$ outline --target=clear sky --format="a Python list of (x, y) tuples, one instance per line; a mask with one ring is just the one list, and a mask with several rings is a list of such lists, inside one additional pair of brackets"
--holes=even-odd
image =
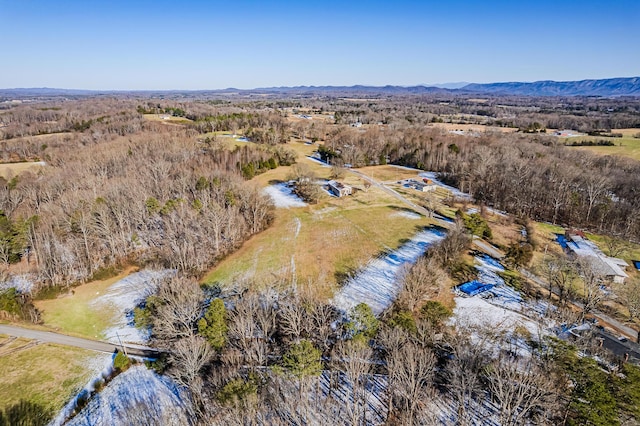
[(198, 1), (102, 0), (0, 0), (0, 88), (25, 87), (44, 87), (90, 89), (207, 89), (310, 85), (408, 85), (465, 81), (478, 82), (560, 80), (640, 76), (640, 0), (537, 0), (510, 0), (366, 1), (354, 0), (286, 1), (212, 0)]

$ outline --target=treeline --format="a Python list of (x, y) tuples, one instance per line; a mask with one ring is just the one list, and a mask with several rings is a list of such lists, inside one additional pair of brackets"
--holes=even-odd
[(383, 132), (376, 128), (360, 132), (343, 129), (329, 136), (323, 150), (325, 156), (336, 156), (343, 162), (358, 166), (387, 162), (439, 172), (444, 180), (471, 194), (477, 201), (511, 213), (517, 216), (586, 228), (639, 240), (640, 236), (640, 221), (637, 214), (640, 209), (640, 199), (637, 188), (640, 181), (640, 163), (629, 159), (609, 156), (603, 157), (586, 152), (568, 150), (553, 138), (542, 135), (498, 134), (483, 134), (475, 138), (453, 135), (438, 130), (421, 127), (411, 127), (397, 132)]

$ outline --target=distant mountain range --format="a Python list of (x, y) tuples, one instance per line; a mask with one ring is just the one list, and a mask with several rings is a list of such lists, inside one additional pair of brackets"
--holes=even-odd
[(461, 88), (460, 90), (496, 94), (507, 94), (529, 96), (603, 96), (607, 97), (614, 96), (640, 96), (640, 77), (633, 77), (631, 78), (618, 78), (595, 80), (567, 81), (563, 82), (549, 81), (540, 81), (528, 83), (517, 82), (479, 84), (470, 84)]
[(167, 90), (131, 91), (105, 91), (40, 88), (0, 89), (0, 97), (8, 98), (17, 97), (88, 96), (118, 94), (153, 96), (173, 95), (198, 96), (267, 94), (278, 95), (325, 95), (344, 96), (361, 94), (370, 96), (381, 95), (426, 94), (434, 93), (498, 95), (543, 96), (600, 96), (605, 97), (628, 96), (640, 96), (640, 77), (592, 80), (566, 81), (507, 82), (482, 84), (450, 83), (433, 85), (401, 86), (367, 86), (363, 85), (347, 86), (306, 86), (261, 88), (245, 90), (232, 88), (217, 90)]

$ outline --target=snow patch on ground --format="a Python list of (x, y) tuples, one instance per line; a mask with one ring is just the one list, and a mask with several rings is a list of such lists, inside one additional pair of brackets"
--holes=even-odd
[(374, 314), (379, 315), (392, 303), (400, 290), (400, 285), (398, 281), (400, 269), (407, 263), (413, 263), (426, 251), (427, 247), (444, 238), (445, 231), (433, 228), (429, 228), (418, 233), (409, 241), (391, 253), (372, 260), (353, 277), (348, 280), (346, 284), (334, 297), (333, 304), (337, 307), (347, 312), (360, 303), (366, 303), (371, 307)]
[(400, 217), (415, 220), (420, 219), (422, 216), (416, 213), (409, 211), (400, 211), (391, 214), (391, 217)]
[(19, 293), (30, 293), (34, 286), (34, 277), (26, 274), (24, 275), (18, 275), (10, 277), (6, 282), (0, 282), (0, 290), (6, 290), (11, 288), (15, 288)]
[(293, 189), (286, 183), (278, 183), (280, 184), (270, 185), (262, 191), (270, 197), (277, 208), (282, 208), (303, 207), (307, 205), (303, 200), (293, 193)]
[(165, 376), (160, 376), (143, 366), (134, 366), (111, 381), (105, 389), (95, 395), (84, 409), (66, 424), (70, 426), (88, 426), (140, 424), (144, 421), (154, 424), (191, 424), (191, 406), (188, 399), (175, 383)]
[(110, 376), (113, 370), (112, 363), (114, 355), (102, 353), (98, 355), (90, 358), (87, 362), (87, 369), (91, 374), (91, 378), (80, 392), (70, 401), (66, 405), (50, 423), (48, 426), (61, 426), (70, 418), (74, 411), (77, 401), (80, 396), (90, 395), (95, 389), (96, 382), (101, 381)]
[(329, 165), (325, 162), (317, 158), (311, 157), (312, 156), (307, 156), (306, 158), (311, 161), (319, 164), (325, 167), (332, 167)]
[(114, 309), (118, 314), (113, 327), (105, 330), (105, 336), (108, 341), (119, 344), (118, 335), (123, 343), (135, 343), (144, 344), (148, 339), (148, 333), (135, 327), (133, 323), (133, 309), (156, 291), (161, 280), (174, 272), (170, 270), (145, 270), (131, 274), (115, 283), (101, 296), (91, 304), (97, 309), (104, 308)]
[(295, 227), (294, 238), (297, 238), (301, 229), (302, 224), (300, 219), (296, 217), (294, 220), (295, 224)]
[(454, 297), (455, 303), (454, 314), (452, 322), (459, 328), (486, 328), (494, 330), (513, 330), (517, 327), (524, 327), (530, 332), (532, 336), (538, 336), (540, 328), (538, 323), (528, 318), (523, 315), (500, 306), (495, 305), (480, 297)]

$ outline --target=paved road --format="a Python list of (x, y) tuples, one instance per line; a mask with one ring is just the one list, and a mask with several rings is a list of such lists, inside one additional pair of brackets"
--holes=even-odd
[[(88, 350), (99, 352), (112, 353), (121, 347), (112, 343), (69, 336), (62, 334), (46, 331), (35, 330), (9, 325), (0, 324), (0, 334), (36, 340), (48, 343), (52, 343), (76, 347)], [(146, 357), (153, 357), (158, 355), (160, 352), (152, 348), (142, 347), (136, 347), (125, 345), (126, 352), (131, 355)]]
[(348, 171), (356, 175), (369, 182), (373, 185), (399, 200), (415, 211), (427, 217), (433, 218), (437, 220), (440, 226), (445, 228), (449, 228), (451, 224), (450, 223), (438, 218), (435, 214), (427, 209), (412, 202), (394, 190), (386, 186), (382, 183), (372, 178), (357, 170), (349, 168)]

